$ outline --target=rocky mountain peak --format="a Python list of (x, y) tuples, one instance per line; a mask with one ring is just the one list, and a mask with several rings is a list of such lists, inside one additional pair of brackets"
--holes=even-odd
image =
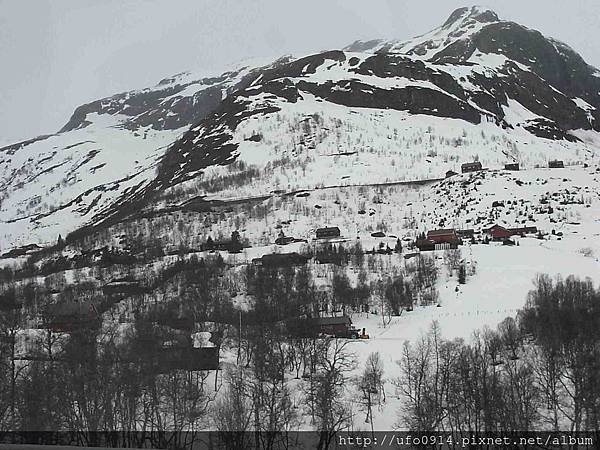
[(491, 23), (500, 21), (498, 15), (492, 10), (482, 6), (474, 6), (470, 7), (463, 7), (455, 10), (443, 25), (442, 28), (448, 28), (455, 24), (466, 24), (467, 22), (474, 21), (482, 23)]

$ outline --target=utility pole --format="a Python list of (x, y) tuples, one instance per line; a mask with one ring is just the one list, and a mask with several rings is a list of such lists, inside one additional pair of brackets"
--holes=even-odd
[(241, 354), (241, 350), (242, 330), (242, 312), (240, 309), (239, 314), (239, 323), (238, 342), (238, 346), (237, 363), (238, 367), (240, 364)]

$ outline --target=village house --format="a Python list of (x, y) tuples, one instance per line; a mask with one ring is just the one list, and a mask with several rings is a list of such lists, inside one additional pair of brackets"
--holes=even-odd
[(305, 256), (299, 254), (295, 252), (290, 253), (280, 253), (268, 254), (264, 255), (260, 258), (256, 258), (252, 260), (252, 264), (257, 266), (280, 267), (306, 264), (309, 258)]
[(501, 241), (509, 238), (514, 234), (510, 230), (502, 226), (498, 225), (495, 225), (483, 231), (491, 239), (495, 241)]
[(344, 338), (358, 338), (359, 334), (359, 331), (352, 327), (352, 320), (347, 316), (335, 316), (331, 317), (322, 317), (314, 319), (314, 320), (318, 326), (320, 332), (327, 335)]
[(442, 229), (438, 230), (429, 231), (426, 237), (424, 236), (415, 241), (415, 246), (421, 251), (445, 250), (450, 249), (456, 249), (462, 242), (454, 229)]
[(528, 227), (508, 228), (501, 226), (496, 224), (496, 225), (484, 230), (484, 233), (489, 236), (492, 240), (497, 241), (503, 241), (513, 236), (523, 236), (527, 234), (533, 234), (538, 232), (537, 227), (532, 226)]
[(462, 173), (466, 173), (480, 171), (482, 170), (482, 166), (481, 162), (477, 161), (474, 162), (464, 163), (461, 165), (461, 169)]
[(325, 228), (320, 228), (316, 230), (316, 238), (318, 239), (337, 238), (341, 236), (340, 228), (336, 227), (323, 227)]
[(461, 240), (454, 229), (441, 229), (439, 230), (432, 230), (427, 233), (427, 240), (433, 242), (435, 250), (443, 250), (453, 248), (458, 248), (458, 245), (462, 244)]
[(564, 162), (561, 160), (550, 160), (548, 166), (550, 168), (564, 168)]
[(505, 170), (515, 171), (519, 171), (520, 169), (519, 163), (508, 163), (506, 164), (505, 165)]

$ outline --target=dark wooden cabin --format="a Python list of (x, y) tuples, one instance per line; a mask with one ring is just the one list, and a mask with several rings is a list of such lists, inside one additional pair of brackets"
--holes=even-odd
[(466, 173), (479, 171), (482, 170), (482, 166), (481, 162), (477, 161), (474, 162), (464, 163), (461, 165), (461, 169), (462, 173)]
[(347, 316), (333, 316), (331, 317), (322, 317), (314, 319), (319, 328), (319, 331), (324, 334), (339, 337), (352, 337), (351, 334), (356, 331), (352, 326), (352, 320)]
[(251, 261), (255, 265), (270, 267), (280, 267), (306, 264), (309, 258), (293, 251), (292, 253), (277, 253), (264, 255), (260, 258), (256, 258)]
[(339, 228), (337, 227), (323, 227), (325, 228), (320, 228), (316, 230), (316, 238), (318, 239), (337, 238), (341, 236), (341, 232)]
[(549, 160), (548, 167), (551, 168), (564, 168), (564, 162), (561, 160), (551, 160), (550, 162)]

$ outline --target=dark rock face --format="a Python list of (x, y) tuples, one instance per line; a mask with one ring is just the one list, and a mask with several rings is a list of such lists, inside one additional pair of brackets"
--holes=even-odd
[(330, 82), (318, 84), (301, 81), (297, 84), (299, 89), (310, 93), (333, 103), (351, 107), (359, 107), (407, 111), (413, 114), (426, 114), (435, 116), (462, 119), (475, 124), (481, 123), (481, 114), (466, 102), (457, 100), (441, 91), (420, 87), (411, 86), (399, 89), (383, 89), (355, 81), (351, 81)]
[(598, 93), (600, 89), (600, 78), (593, 76), (593, 69), (575, 52), (565, 45), (546, 38), (537, 31), (528, 29), (515, 23), (491, 24), (475, 36), (474, 43), (479, 50), (485, 53), (499, 53), (514, 61), (530, 67), (535, 73), (559, 90), (568, 95), (580, 97), (587, 101), (596, 101), (591, 105), (598, 106)]
[(511, 60), (526, 66), (534, 73), (557, 90), (572, 98), (577, 97), (581, 98), (596, 108), (600, 108), (600, 78), (594, 75), (595, 69), (587, 64), (582, 57), (566, 45), (547, 38), (537, 31), (528, 29), (518, 24), (510, 22), (501, 22), (488, 25), (469, 39), (458, 41), (442, 50), (432, 58), (432, 62), (450, 64), (464, 64), (477, 50), (485, 54), (501, 54)]
[(531, 133), (539, 137), (555, 140), (567, 140), (572, 142), (580, 140), (556, 125), (555, 122), (542, 118), (529, 120), (528, 123), (525, 127)]
[(334, 62), (346, 61), (346, 56), (343, 51), (335, 50), (321, 53), (305, 57), (285, 63), (275, 65), (264, 70), (261, 78), (257, 79), (257, 82), (264, 83), (270, 81), (287, 77), (290, 78), (300, 77), (305, 74), (314, 74), (317, 68), (329, 61)]
[(464, 91), (458, 82), (450, 74), (426, 66), (424, 62), (397, 55), (381, 53), (367, 59), (356, 69), (352, 72), (365, 75), (375, 75), (382, 78), (397, 77), (403, 77), (411, 79), (431, 82), (445, 91), (466, 101), (466, 96)]
[(271, 104), (260, 106), (252, 106), (248, 98), (259, 93), (270, 93), (272, 98), (291, 103), (297, 102), (301, 96), (298, 86), (292, 82), (291, 78), (300, 77), (305, 74), (314, 73), (318, 67), (330, 61), (335, 62), (344, 61), (346, 57), (342, 51), (331, 51), (291, 61), (280, 61), (272, 66), (246, 77), (237, 86), (238, 90), (220, 103), (214, 111), (201, 120), (169, 148), (162, 160), (156, 180), (151, 184), (150, 191), (174, 185), (196, 176), (198, 172), (210, 165), (225, 165), (234, 162), (233, 154), (240, 144), (233, 142), (232, 133), (241, 122), (251, 116), (269, 114), (279, 111), (278, 107)]

